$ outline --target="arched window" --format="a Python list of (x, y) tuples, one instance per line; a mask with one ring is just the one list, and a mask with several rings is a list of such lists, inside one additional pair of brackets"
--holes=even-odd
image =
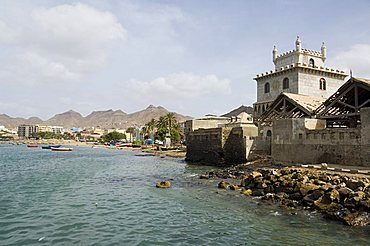
[(320, 90), (326, 90), (326, 80), (324, 78), (320, 78), (319, 82), (319, 86)]
[(288, 78), (284, 78), (283, 81), (283, 89), (288, 89), (289, 87), (289, 79)]
[(264, 91), (265, 93), (269, 93), (270, 91), (270, 85), (267, 81), (267, 83), (265, 83), (264, 87)]
[(268, 130), (266, 134), (267, 137), (271, 137), (272, 135), (272, 134), (271, 130)]
[(315, 66), (315, 63), (313, 59), (311, 58), (309, 61), (309, 65), (313, 67)]

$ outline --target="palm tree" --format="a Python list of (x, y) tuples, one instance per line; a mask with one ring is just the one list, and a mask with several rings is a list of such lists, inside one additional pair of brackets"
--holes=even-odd
[(155, 119), (153, 117), (150, 121), (145, 124), (146, 129), (148, 134), (149, 134), (153, 133), (154, 135), (154, 131), (157, 123)]
[(168, 129), (170, 130), (177, 124), (177, 120), (175, 115), (176, 114), (172, 112), (168, 112), (165, 116), (165, 120), (167, 124)]

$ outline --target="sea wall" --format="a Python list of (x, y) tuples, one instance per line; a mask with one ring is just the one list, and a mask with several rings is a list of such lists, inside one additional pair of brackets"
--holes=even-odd
[(207, 129), (200, 129), (190, 132), (187, 136), (187, 149), (186, 160), (190, 162), (196, 162), (210, 165), (225, 166), (246, 162), (251, 156), (252, 150), (254, 146), (254, 142), (253, 137), (257, 135), (257, 127), (238, 127), (230, 128), (226, 127)]

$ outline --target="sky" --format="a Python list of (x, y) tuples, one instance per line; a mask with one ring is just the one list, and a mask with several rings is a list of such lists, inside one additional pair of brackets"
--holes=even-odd
[(326, 66), (347, 71), (352, 70), (355, 77), (370, 78), (370, 0), (345, 1), (315, 0), (310, 1), (290, 0), (247, 1), (243, 0), (116, 0), (67, 1), (63, 0), (1, 0), (0, 17), (0, 113), (15, 117), (26, 117), (37, 116), (45, 120), (58, 113), (74, 110), (85, 116), (93, 111), (113, 109), (131, 113), (145, 108), (150, 105), (161, 106), (184, 115), (198, 117), (208, 114), (223, 114), (242, 105), (252, 105), (256, 99), (256, 83), (253, 79), (256, 75), (273, 69), (272, 50), (275, 44), (279, 52), (293, 50), (297, 34), (302, 39), (302, 47), (319, 51), (323, 41), (327, 47)]

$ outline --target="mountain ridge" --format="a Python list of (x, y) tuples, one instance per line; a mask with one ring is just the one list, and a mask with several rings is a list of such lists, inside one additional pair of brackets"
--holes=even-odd
[[(73, 110), (69, 110), (65, 112), (59, 113), (44, 121), (37, 117), (24, 118), (18, 117), (11, 117), (5, 114), (0, 114), (0, 125), (3, 125), (8, 128), (13, 129), (22, 124), (29, 124), (52, 125), (62, 126), (67, 129), (73, 127), (88, 128), (92, 127), (111, 128), (127, 128), (133, 126), (141, 126), (150, 121), (152, 118), (157, 119), (170, 111), (161, 106), (148, 105), (148, 107), (142, 110), (128, 114), (119, 109), (117, 110), (110, 109), (106, 110), (94, 111), (84, 117), (80, 113)], [(178, 113), (174, 112), (179, 122), (194, 118), (189, 116), (185, 116)]]

